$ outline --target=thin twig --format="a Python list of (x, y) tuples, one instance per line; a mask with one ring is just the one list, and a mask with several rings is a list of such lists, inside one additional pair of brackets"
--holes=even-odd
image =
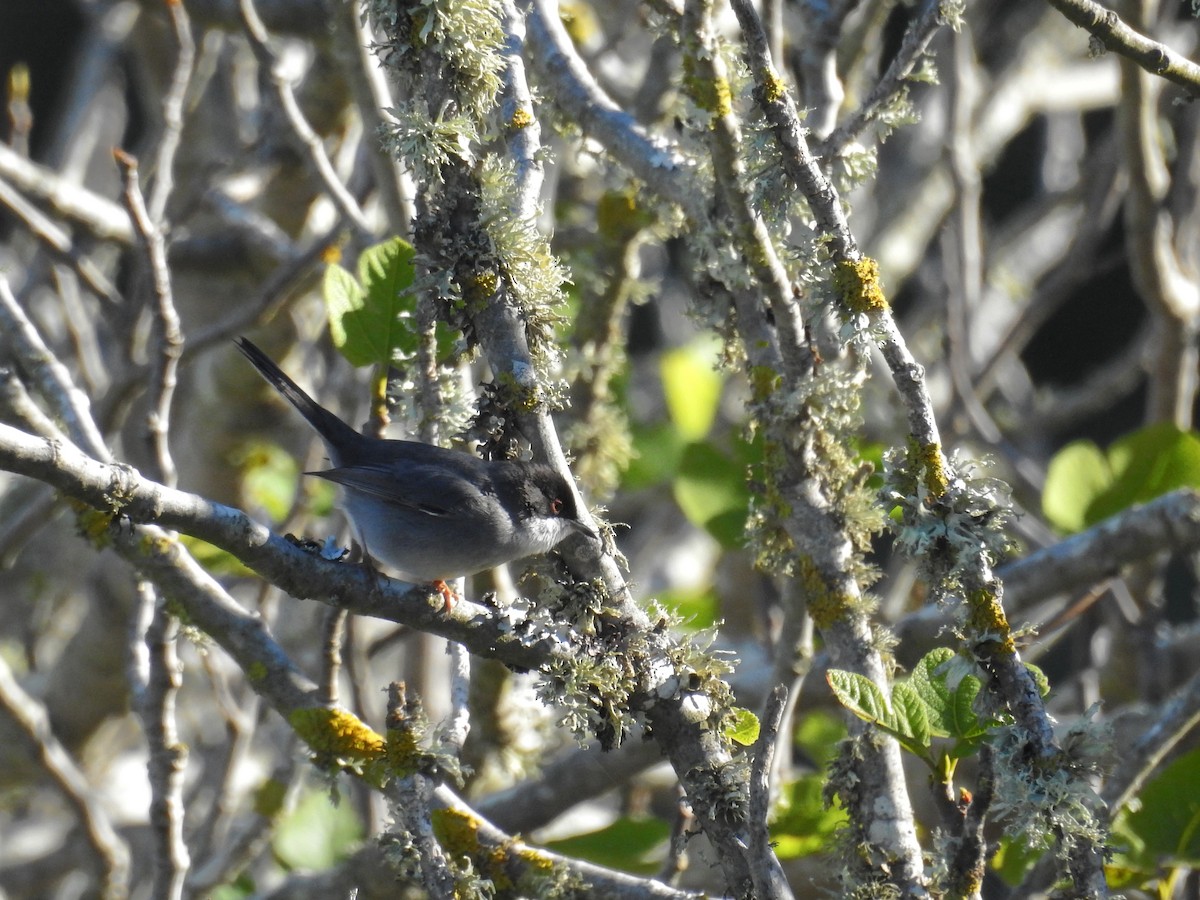
[(239, 305), (225, 318), (206, 326), (198, 328), (190, 335), (184, 350), (184, 359), (210, 349), (215, 345), (225, 344), (233, 337), (269, 318), (281, 304), (311, 276), (315, 268), (323, 264), (324, 258), (334, 244), (343, 227), (340, 222), (316, 237), (276, 268), (262, 284), (255, 295)]
[(182, 0), (166, 0), (178, 49), (172, 79), (162, 103), (163, 126), (154, 160), (152, 188), (146, 205), (150, 220), (160, 226), (164, 225), (166, 208), (174, 185), (174, 162), (183, 127), (183, 108), (195, 63), (195, 44), (189, 18)]
[[(772, 239), (745, 186), (745, 165), (739, 125), (732, 108), (720, 104), (713, 112), (710, 132), (710, 148), (717, 185), (732, 218), (741, 256), (753, 273), (773, 315), (785, 367), (793, 377), (803, 378), (812, 364), (811, 355), (798, 351), (804, 346), (801, 321), (791, 280), (777, 253)], [(681, 27), (686, 52), (705, 84), (728, 85), (728, 77), (711, 22), (711, 2), (691, 0), (685, 4)], [(768, 54), (766, 36), (763, 32), (761, 53)]]
[(96, 238), (131, 246), (135, 240), (134, 230), (127, 211), (118, 204), (75, 183), (51, 169), (26, 160), (0, 142), (0, 178), (6, 181), (14, 188), (33, 198), (49, 204), (60, 216), (80, 225)]
[(339, 681), (342, 665), (342, 656), (341, 652), (348, 612), (344, 609), (330, 608), (324, 612), (322, 620), (322, 641), (321, 670), (319, 681), (323, 704), (331, 707), (339, 705)]
[(0, 273), (0, 332), (5, 333), (24, 373), (52, 409), (55, 416), (64, 423), (71, 440), (93, 457), (102, 461), (111, 461), (112, 457), (92, 416), (88, 396), (75, 386), (67, 369), (48, 348), (35, 327), (18, 304), (4, 275)]
[(785, 684), (776, 684), (768, 698), (760, 722), (760, 734), (754, 746), (749, 785), (749, 846), (756, 896), (777, 896), (781, 891), (769, 879), (782, 877), (782, 873), (774, 874), (780, 867), (772, 849), (768, 824), (769, 820), (771, 793), (770, 787), (774, 756), (781, 726), (788, 703), (789, 691)]
[(817, 155), (827, 160), (836, 156), (868, 126), (885, 103), (905, 87), (905, 83), (944, 20), (941, 13), (942, 0), (925, 0), (920, 11), (905, 33), (900, 47), (885, 73), (853, 115), (839, 126), (813, 150)]
[(97, 296), (115, 307), (123, 302), (117, 290), (96, 264), (76, 247), (67, 232), (28, 201), (6, 181), (0, 180), (0, 201), (26, 228), (52, 256), (63, 261), (72, 268), (87, 287)]
[(134, 701), (149, 748), (148, 774), (151, 790), (149, 815), (154, 844), (154, 880), (152, 895), (157, 900), (180, 900), (191, 858), (183, 834), (184, 815), (182, 793), (188, 750), (179, 738), (175, 714), (175, 701), (181, 682), (181, 668), (177, 653), (178, 620), (164, 609), (155, 585), (143, 578), (138, 589), (140, 614), (136, 620), (145, 628), (134, 628), (135, 638), (144, 645), (144, 670), (135, 670), (133, 689)]
[(321, 138), (311, 127), (299, 106), (291, 85), (279, 70), (278, 61), (268, 42), (269, 34), (254, 5), (254, 0), (239, 0), (239, 8), (251, 46), (260, 65), (267, 73), (274, 87), (282, 110), (293, 132), (307, 152), (309, 159), (336, 207), (364, 238), (370, 238), (374, 231), (358, 204), (342, 182), (326, 152)]
[(96, 859), (100, 875), (100, 896), (106, 900), (120, 900), (129, 894), (130, 852), (83, 774), (54, 734), (46, 710), (20, 686), (4, 659), (0, 655), (0, 709), (26, 737), (36, 751), (38, 762), (76, 814), (83, 828), (89, 850)]
[(334, 9), (333, 37), (335, 51), (347, 76), (354, 101), (363, 124), (363, 140), (368, 143), (369, 164), (374, 177), (377, 197), (386, 216), (388, 233), (411, 239), (412, 222), (415, 216), (412, 199), (414, 190), (411, 180), (394, 159), (383, 150), (380, 138), (384, 125), (383, 111), (395, 105), (385, 78), (369, 49), (374, 40), (368, 21), (362, 20), (359, 4), (347, 3)]
[(1200, 723), (1200, 673), (1197, 673), (1162, 706), (1154, 722), (1145, 728), (1131, 748), (1120, 756), (1116, 769), (1105, 785), (1103, 795), (1114, 817), (1138, 794), (1145, 783), (1175, 746)]
[(1087, 530), (1005, 566), (1000, 571), (1004, 579), (1008, 596), (1017, 608), (1022, 608), (1037, 599), (1085, 588), (1117, 573), (1124, 566), (1163, 550), (1193, 551), (1200, 546), (1200, 494), (1191, 490), (1179, 490), (1116, 515)]
[(147, 435), (160, 480), (172, 487), (176, 480), (176, 469), (169, 447), (171, 407), (177, 380), (177, 369), (183, 346), (179, 317), (175, 307), (164, 238), (160, 225), (150, 217), (139, 183), (137, 160), (119, 149), (113, 151), (124, 180), (124, 198), (137, 232), (138, 240), (145, 254), (153, 284), (155, 304), (153, 308), (156, 327), (156, 352), (152, 357), (150, 385), (150, 409), (147, 415)]
[(696, 222), (707, 218), (703, 192), (696, 191), (689, 175), (690, 163), (680, 149), (660, 136), (649, 134), (604, 92), (579, 56), (559, 17), (557, 3), (552, 0), (528, 0), (527, 27), (533, 62), (554, 89), (555, 102), (585, 133), (595, 137), (655, 193), (678, 205)]

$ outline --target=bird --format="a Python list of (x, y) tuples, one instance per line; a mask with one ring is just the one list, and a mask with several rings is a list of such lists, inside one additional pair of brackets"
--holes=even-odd
[(366, 436), (320, 405), (249, 339), (238, 337), (235, 345), (270, 385), (298, 411), (323, 440), (332, 468), (306, 473), (340, 485), (343, 507), (366, 557), (390, 567), (404, 582), (434, 584), (450, 609), (455, 597), (445, 582), (530, 556), (547, 552), (573, 533), (599, 540), (598, 534), (581, 512), (577, 492), (561, 472), (547, 464), (523, 460), (485, 460), (466, 452), (413, 441)]

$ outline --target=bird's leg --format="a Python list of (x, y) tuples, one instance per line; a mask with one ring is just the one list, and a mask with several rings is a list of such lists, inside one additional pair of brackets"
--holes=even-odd
[(446, 581), (440, 579), (433, 582), (433, 586), (442, 596), (444, 603), (444, 612), (448, 614), (459, 598), (455, 592)]

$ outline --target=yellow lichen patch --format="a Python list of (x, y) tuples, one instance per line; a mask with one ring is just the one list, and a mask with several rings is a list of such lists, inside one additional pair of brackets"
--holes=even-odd
[(967, 620), (969, 631), (973, 636), (992, 642), (1001, 654), (1013, 654), (1016, 648), (1007, 618), (995, 592), (987, 587), (970, 592), (967, 596), (968, 611)]
[(530, 111), (524, 107), (518, 107), (515, 111), (509, 123), (509, 127), (514, 130), (518, 130), (526, 128), (534, 124), (536, 120)]
[(395, 776), (402, 777), (419, 771), (421, 762), (428, 757), (418, 746), (415, 731), (408, 729), (388, 729), (385, 755), (388, 771)]
[(855, 313), (867, 313), (886, 309), (888, 305), (881, 283), (878, 264), (872, 257), (862, 257), (857, 260), (840, 260), (834, 265), (833, 285), (837, 295), (845, 307)]
[(97, 549), (102, 549), (108, 546), (110, 542), (109, 530), (116, 516), (110, 512), (104, 512), (85, 505), (77, 501), (69, 501), (76, 511), (76, 519), (80, 535), (90, 542)]
[(777, 103), (786, 93), (787, 89), (786, 84), (774, 70), (768, 70), (765, 74), (761, 87), (762, 98), (765, 103)]
[(811, 557), (801, 556), (797, 562), (797, 574), (804, 589), (808, 611), (816, 627), (823, 630), (845, 618), (850, 608), (849, 598), (836, 591), (831, 591)]
[(499, 286), (499, 278), (496, 272), (489, 270), (476, 274), (467, 284), (464, 293), (467, 301), (476, 306), (484, 304), (494, 296)]
[(431, 811), (431, 823), (434, 835), (442, 847), (453, 856), (464, 855), (474, 858), (479, 854), (480, 847), (478, 833), (480, 823), (478, 819), (464, 812), (451, 808), (442, 808)]
[(941, 451), (940, 445), (936, 443), (919, 445), (914, 440), (912, 449), (916, 452), (916, 460), (920, 467), (923, 483), (931, 495), (938, 498), (942, 497), (948, 489), (948, 480)]
[(639, 206), (636, 195), (631, 190), (607, 191), (598, 201), (596, 215), (598, 233), (605, 239), (615, 244), (623, 244), (635, 237), (639, 231), (654, 223), (654, 216), (651, 211)]
[(382, 737), (350, 712), (339, 708), (307, 707), (295, 710), (289, 716), (289, 722), (296, 733), (318, 756), (358, 763), (370, 762), (382, 758), (386, 751), (386, 743)]

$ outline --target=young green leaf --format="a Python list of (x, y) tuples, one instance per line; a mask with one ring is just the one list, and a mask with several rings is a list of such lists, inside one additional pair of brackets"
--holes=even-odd
[(918, 692), (906, 681), (897, 683), (893, 686), (891, 702), (894, 712), (897, 730), (904, 737), (904, 743), (920, 755), (927, 755), (927, 750), (931, 743), (930, 720), (926, 706)]
[(884, 728), (890, 732), (895, 730), (896, 722), (885, 696), (882, 691), (873, 681), (859, 674), (842, 670), (830, 669), (827, 673), (827, 681), (839, 702), (852, 713), (862, 719)]
[(332, 264), (327, 267), (323, 284), (332, 342), (353, 366), (388, 366), (396, 355), (408, 356), (416, 352), (418, 337), (412, 315), (415, 308), (415, 297), (409, 292), (414, 276), (413, 247), (402, 239), (394, 238), (363, 250), (358, 261), (358, 280), (340, 266)]
[(716, 369), (718, 344), (711, 341), (696, 341), (663, 354), (660, 364), (660, 372), (669, 415), (681, 435), (688, 440), (699, 441), (706, 437), (716, 417), (724, 378)]
[(726, 455), (709, 443), (691, 443), (684, 448), (677, 475), (673, 482), (674, 497), (689, 521), (709, 531), (724, 546), (731, 547), (741, 545), (750, 498), (746, 482), (746, 466)]
[(748, 709), (737, 707), (732, 710), (731, 714), (724, 727), (724, 734), (734, 742), (743, 746), (748, 746), (757, 741), (760, 731), (760, 723), (756, 715)]

